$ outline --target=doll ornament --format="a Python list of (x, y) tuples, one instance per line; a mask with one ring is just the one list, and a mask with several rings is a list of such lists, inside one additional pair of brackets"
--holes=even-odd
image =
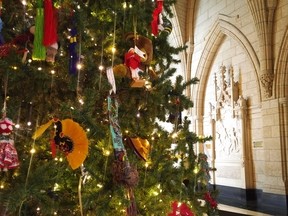
[(14, 146), (14, 141), (12, 138), (13, 126), (13, 122), (9, 119), (5, 117), (0, 120), (0, 170), (2, 171), (6, 171), (10, 169), (14, 169), (18, 167), (19, 165), (18, 155), (16, 150)]
[(130, 49), (126, 52), (123, 64), (114, 65), (113, 70), (115, 77), (126, 77), (132, 79), (131, 87), (145, 87), (145, 80), (139, 74), (148, 72), (149, 76), (154, 75), (154, 72), (148, 68), (153, 58), (153, 46), (152, 42), (149, 38), (139, 35), (135, 35), (132, 33), (128, 33), (126, 36), (126, 41), (132, 45)]

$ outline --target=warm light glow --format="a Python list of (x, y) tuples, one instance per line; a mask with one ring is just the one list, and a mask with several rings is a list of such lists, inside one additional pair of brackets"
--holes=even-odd
[(42, 69), (42, 67), (38, 67), (38, 70), (41, 71)]
[(17, 124), (16, 123), (15, 128), (19, 129), (21, 127), (19, 126), (21, 125)]
[(154, 191), (151, 193), (155, 196), (158, 196), (159, 194), (159, 192), (155, 191)]
[(111, 152), (108, 150), (104, 150), (104, 154), (103, 152), (104, 156), (109, 156)]
[(27, 126), (31, 126), (32, 123), (29, 121), (27, 122)]
[(4, 189), (4, 184), (1, 184), (0, 188), (3, 189)]
[(79, 98), (78, 101), (82, 106), (84, 103), (84, 102), (83, 98)]
[(40, 211), (40, 207), (36, 207), (38, 208), (35, 210)]
[(79, 63), (77, 65), (77, 69), (80, 70), (81, 70), (83, 66), (81, 65), (83, 64)]
[(87, 128), (86, 131), (89, 132), (90, 132), (90, 128)]
[(26, 0), (22, 0), (22, 3), (25, 7), (27, 4)]
[(102, 65), (101, 66), (100, 64), (99, 69), (101, 72), (104, 68), (104, 66)]
[(51, 70), (51, 73), (52, 75), (55, 74), (55, 70)]
[(74, 107), (71, 106), (70, 109), (73, 110), (74, 110)]
[(30, 151), (31, 154), (34, 154), (36, 152), (35, 148), (32, 148)]
[(145, 166), (147, 169), (149, 165), (146, 161)]
[(195, 167), (193, 171), (196, 175), (199, 171), (198, 167)]
[(112, 47), (112, 53), (114, 54), (116, 52), (116, 48), (114, 47)]
[(136, 116), (138, 118), (140, 118), (140, 113), (138, 112)]
[(97, 184), (97, 187), (102, 188), (104, 186), (101, 184)]
[(59, 184), (55, 183), (53, 189), (53, 191), (55, 191), (59, 190), (60, 187)]
[(173, 140), (174, 139), (178, 137), (178, 135), (175, 131), (172, 135)]
[(126, 9), (127, 7), (127, 3), (125, 1), (123, 4), (123, 8)]
[(28, 63), (31, 63), (32, 61), (32, 59), (28, 59)]

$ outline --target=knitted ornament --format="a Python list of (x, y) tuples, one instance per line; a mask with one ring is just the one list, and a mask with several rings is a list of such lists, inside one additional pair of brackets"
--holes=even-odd
[(0, 169), (4, 171), (6, 171), (9, 169), (14, 169), (18, 167), (19, 165), (18, 155), (16, 150), (14, 146), (14, 141), (11, 137), (11, 133), (13, 132), (13, 122), (9, 119), (5, 117), (0, 120)]
[(44, 16), (43, 1), (41, 0), (37, 0), (37, 5), (35, 23), (35, 33), (33, 45), (34, 47), (32, 56), (33, 60), (45, 60), (46, 56), (46, 49), (44, 45), (43, 46), (44, 22)]

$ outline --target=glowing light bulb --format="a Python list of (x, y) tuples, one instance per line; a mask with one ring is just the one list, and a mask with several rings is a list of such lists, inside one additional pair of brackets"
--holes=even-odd
[(116, 52), (116, 48), (114, 47), (112, 47), (112, 53), (114, 54)]
[(82, 69), (82, 64), (80, 63), (78, 63), (76, 67), (77, 67), (78, 70)]
[(27, 122), (27, 126), (31, 126), (32, 123), (29, 121)]
[(176, 132), (172, 134), (172, 138), (174, 139), (178, 137), (178, 134)]
[(22, 0), (22, 3), (25, 7), (27, 4), (26, 0)]
[(42, 69), (42, 67), (38, 67), (37, 70), (41, 71)]
[(55, 74), (55, 70), (51, 70), (51, 73), (52, 75)]
[(34, 154), (36, 152), (35, 148), (32, 148), (30, 151), (31, 154)]
[(102, 65), (101, 66), (100, 64), (99, 69), (101, 72), (104, 68), (104, 66)]

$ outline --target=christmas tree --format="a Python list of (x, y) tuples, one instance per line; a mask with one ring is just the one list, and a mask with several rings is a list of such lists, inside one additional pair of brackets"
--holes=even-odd
[[(1, 98), (3, 102), (3, 114), (1, 122), (1, 148), (0, 203), (1, 215), (148, 215), (218, 215), (215, 191), (209, 189), (209, 168), (206, 155), (202, 153), (196, 154), (194, 150), (197, 143), (202, 143), (212, 138), (199, 136), (190, 130), (190, 121), (184, 114), (193, 106), (193, 102), (184, 94), (186, 87), (198, 83), (197, 77), (186, 81), (179, 75), (171, 81), (177, 70), (171, 66), (180, 62), (174, 56), (185, 50), (185, 47), (172, 47), (168, 41), (169, 35), (173, 27), (169, 21), (173, 16), (171, 9), (176, 0), (155, 1), (147, 0), (100, 1), (36, 0), (27, 1), (3, 0), (0, 16), (0, 74), (2, 83)], [(169, 125), (172, 129), (168, 131), (164, 125)]]

